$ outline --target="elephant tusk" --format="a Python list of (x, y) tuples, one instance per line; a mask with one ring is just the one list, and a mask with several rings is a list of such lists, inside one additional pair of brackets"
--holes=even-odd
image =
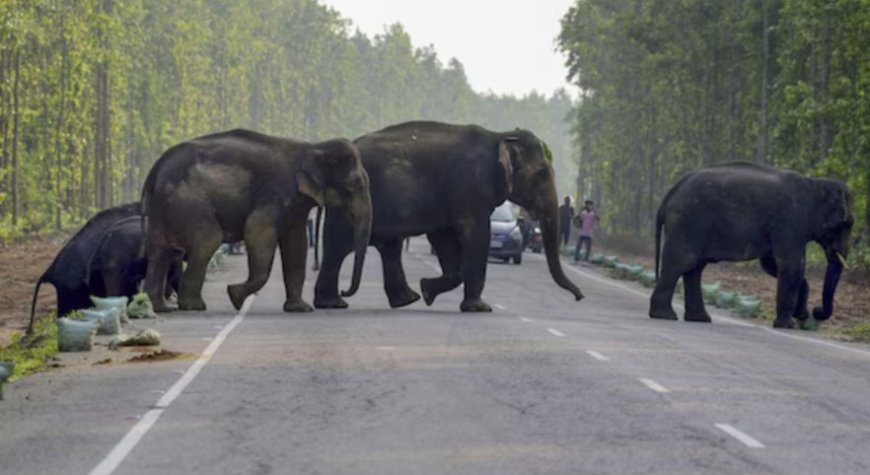
[(837, 252), (836, 254), (837, 256), (839, 261), (843, 267), (843, 268), (848, 269), (848, 264), (845, 258), (841, 253)]

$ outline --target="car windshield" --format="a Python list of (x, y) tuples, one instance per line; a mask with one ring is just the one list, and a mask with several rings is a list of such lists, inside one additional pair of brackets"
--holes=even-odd
[(508, 222), (515, 221), (515, 218), (509, 204), (504, 204), (496, 208), (495, 208), (491, 216), (491, 221), (504, 222)]

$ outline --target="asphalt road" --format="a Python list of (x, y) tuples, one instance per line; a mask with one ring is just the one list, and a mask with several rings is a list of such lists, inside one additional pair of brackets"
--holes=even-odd
[[(526, 253), (523, 265), (491, 263), (484, 298), (496, 308), (492, 314), (459, 314), (460, 289), (441, 296), (431, 308), (419, 302), (405, 309), (389, 310), (381, 285), (380, 261), (372, 249), (367, 260), (364, 284), (347, 311), (319, 311), (303, 315), (282, 313), (283, 291), (278, 267), (268, 285), (238, 313), (231, 310), (224, 286), (242, 279), (246, 268), (244, 258), (228, 258), (224, 269), (211, 275), (206, 290), (209, 313), (176, 313), (158, 323), (166, 348), (183, 354), (178, 358), (161, 362), (96, 364), (80, 355), (63, 357), (66, 367), (10, 384), (0, 405), (0, 473), (5, 474), (549, 474), (629, 474), (870, 473), (870, 348), (822, 341), (794, 331), (776, 331), (714, 314), (714, 324), (654, 321), (647, 318), (647, 290), (606, 278), (594, 268), (570, 266), (568, 273), (587, 295), (579, 304), (550, 280), (543, 257)], [(414, 288), (420, 277), (435, 275), (437, 265), (424, 240), (417, 239), (403, 261)], [(309, 275), (305, 295), (310, 298), (314, 277)]]

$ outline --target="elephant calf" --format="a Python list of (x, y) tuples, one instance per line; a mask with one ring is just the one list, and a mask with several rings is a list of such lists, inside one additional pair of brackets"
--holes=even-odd
[[(750, 162), (732, 162), (715, 165), (692, 172), (682, 177), (665, 196), (658, 210), (656, 221), (656, 273), (661, 270), (650, 304), (650, 318), (677, 319), (671, 303), (676, 282), (682, 275), (685, 291), (685, 321), (710, 322), (710, 317), (705, 309), (701, 291), (701, 275), (707, 263), (760, 259), (763, 270), (778, 279), (775, 328), (791, 328), (794, 324), (792, 317), (805, 320), (809, 315), (807, 309), (808, 285), (804, 276), (806, 244), (813, 240), (824, 248), (828, 263), (823, 292), (823, 305), (814, 309), (813, 316), (819, 320), (830, 318), (834, 295), (848, 252), (853, 219), (851, 194), (845, 184), (836, 180), (806, 177), (794, 172)], [(662, 229), (666, 238), (662, 246)]]

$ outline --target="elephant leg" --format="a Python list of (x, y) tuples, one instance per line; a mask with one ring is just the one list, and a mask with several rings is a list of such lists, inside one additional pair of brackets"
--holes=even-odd
[(802, 258), (790, 259), (778, 257), (776, 263), (778, 272), (777, 293), (776, 318), (773, 324), (774, 328), (794, 328), (794, 323), (792, 317), (795, 313), (798, 310), (803, 286), (805, 282), (804, 275), (804, 262)]
[(701, 286), (702, 276), (703, 271), (706, 265), (702, 263), (699, 266), (683, 275), (683, 282), (685, 294), (685, 309), (684, 320), (695, 322), (711, 322), (711, 318), (705, 308)]
[[(809, 285), (805, 277), (803, 278), (798, 291), (797, 303), (792, 316), (800, 320), (805, 320), (809, 317), (808, 304)], [(760, 263), (763, 270), (772, 277), (778, 277), (776, 261), (772, 256), (765, 256), (760, 259)]]
[(666, 240), (661, 259), (661, 270), (650, 300), (649, 317), (656, 319), (677, 320), (677, 315), (672, 306), (673, 295), (680, 276), (698, 266), (693, 256), (688, 256), (678, 248), (682, 245), (677, 242)]
[(340, 270), (344, 260), (353, 250), (353, 227), (341, 216), (332, 214), (327, 209), (327, 218), (323, 226), (322, 233), (323, 242), (322, 246), (323, 252), (321, 264), (315, 287), (314, 307), (319, 308), (343, 309), (348, 307), (346, 301), (339, 296), (338, 286)]
[(442, 271), (442, 276), (435, 278), (422, 278), (420, 284), (423, 297), (427, 305), (431, 305), (439, 294), (453, 290), (462, 283), (461, 266), (461, 250), (459, 241), (453, 230), (442, 230), (427, 234), (427, 236), (438, 258)]
[[(187, 267), (181, 276), (178, 295), (178, 306), (180, 310), (186, 310), (203, 311), (207, 309), (201, 294), (209, 261), (222, 242), (222, 231), (217, 222), (207, 222), (199, 225), (197, 230), (184, 245), (187, 250)], [(161, 295), (165, 289), (160, 289)]]
[(147, 250), (148, 260), (144, 290), (149, 297), (155, 312), (161, 313), (175, 310), (176, 308), (167, 302), (166, 295), (167, 280), (169, 271), (177, 251), (167, 247), (153, 245), (149, 245)]
[(266, 211), (254, 211), (248, 218), (245, 224), (244, 241), (248, 259), (249, 273), (247, 280), (240, 284), (229, 285), (227, 289), (231, 301), (235, 309), (239, 311), (247, 297), (261, 289), (268, 280), (271, 271), (275, 253), (278, 244), (277, 233), (275, 226), (276, 218), (273, 213)]
[(287, 230), (279, 240), (286, 299), (283, 307), (285, 312), (312, 312), (312, 307), (302, 299), (302, 293), (305, 277), (307, 253), (308, 246), (306, 228), (301, 226), (296, 226)]
[(488, 253), (490, 242), (489, 215), (481, 216), (474, 216), (465, 220), (459, 230), (461, 254), (461, 272), (464, 285), (464, 299), (460, 306), (460, 310), (464, 312), (492, 312), (491, 306), (482, 300), (481, 296), (485, 283)]
[(420, 295), (414, 291), (408, 286), (406, 277), (401, 263), (402, 239), (397, 238), (385, 241), (378, 247), (381, 257), (383, 269), (384, 283), (384, 287), (391, 307), (396, 308), (409, 305), (420, 299)]

